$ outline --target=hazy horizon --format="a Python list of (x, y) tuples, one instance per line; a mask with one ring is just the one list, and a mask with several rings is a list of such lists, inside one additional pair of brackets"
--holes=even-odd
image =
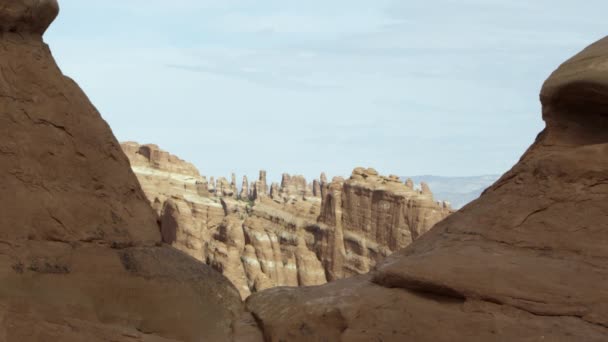
[(91, 2), (62, 0), (60, 16), (45, 36), (64, 73), (77, 81), (107, 120), (119, 140), (152, 143), (196, 165), (203, 175), (228, 177), (231, 172), (253, 178), (263, 168), (275, 182), (283, 172), (315, 177), (323, 170), (330, 176), (348, 176), (355, 166), (373, 167), (384, 174), (411, 175), (469, 176), (502, 174), (516, 162), (543, 127), (538, 96), (543, 81), (561, 62), (604, 35), (603, 18), (608, 3), (592, 0), (582, 4), (569, 1), (464, 1), (442, 0), (401, 2), (388, 0), (370, 1), (250, 1), (142, 0)]

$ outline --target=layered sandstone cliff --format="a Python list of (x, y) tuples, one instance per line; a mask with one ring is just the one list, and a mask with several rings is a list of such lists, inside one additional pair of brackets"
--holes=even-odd
[(265, 170), (261, 171), (258, 180), (250, 185), (245, 177), (240, 193), (235, 187), (236, 176), (228, 183), (223, 177), (209, 184), (192, 165), (160, 149), (155, 145), (141, 145), (131, 142), (121, 144), (153, 207), (158, 211), (164, 241), (219, 270), (233, 282), (244, 298), (254, 292), (277, 286), (306, 286), (323, 284), (328, 281), (368, 272), (378, 261), (410, 243), (452, 212), (447, 204), (435, 202), (431, 193), (423, 183), (421, 191), (400, 182), (398, 177), (383, 177), (371, 169), (356, 169), (348, 181), (337, 178), (330, 184), (324, 176), (310, 184), (303, 176), (283, 174), (281, 183), (272, 183), (269, 188)]
[(426, 184), (421, 183), (421, 190), (416, 190), (411, 182), (405, 184), (400, 181), (398, 176), (381, 177), (375, 169), (356, 168), (348, 181), (338, 177), (325, 187), (321, 212), (319, 219), (318, 232), (321, 252), (329, 280), (335, 280), (354, 275), (367, 273), (381, 260), (395, 251), (407, 246), (452, 212), (448, 203), (435, 201), (432, 193)]
[(287, 288), (271, 289), (251, 296), (247, 302), (248, 309), (254, 314), (267, 341), (531, 341), (608, 341), (608, 294), (606, 287), (608, 276), (608, 101), (608, 38), (604, 38), (565, 63), (546, 81), (540, 94), (546, 127), (516, 165), (483, 193), (480, 198), (438, 224), (408, 247), (388, 257), (370, 274), (337, 281), (320, 287), (291, 289)]
[(238, 293), (225, 278), (207, 266), (168, 246), (162, 245), (155, 214), (148, 204), (128, 161), (108, 126), (78, 86), (62, 74), (41, 36), (59, 12), (56, 0), (4, 0), (0, 9), (0, 186), (2, 190), (0, 224), (0, 341), (198, 341), (202, 340), (227, 341), (234, 337), (233, 321), (244, 311)]

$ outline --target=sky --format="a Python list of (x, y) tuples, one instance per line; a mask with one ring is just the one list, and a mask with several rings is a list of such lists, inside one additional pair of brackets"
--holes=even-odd
[(331, 176), (348, 176), (356, 166), (374, 167), (383, 174), (465, 176), (502, 173), (510, 169), (543, 127), (538, 94), (543, 82), (558, 65), (589, 44), (605, 35), (605, 15), (608, 11), (608, 0), (407, 0), (171, 0), (60, 0), (61, 14), (44, 36), (64, 73), (79, 83), (120, 140), (154, 144), (195, 164), (207, 176), (227, 176), (232, 172), (254, 178), (260, 169), (267, 169), (271, 180), (279, 180), (281, 172), (316, 177), (322, 170)]

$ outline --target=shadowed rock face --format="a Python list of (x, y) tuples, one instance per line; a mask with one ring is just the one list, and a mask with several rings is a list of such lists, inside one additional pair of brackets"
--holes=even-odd
[(608, 49), (608, 40), (603, 39), (590, 46), (558, 68), (545, 83), (540, 95), (543, 106), (543, 118), (547, 124), (546, 135), (542, 140), (545, 144), (568, 145), (573, 146), (582, 145), (602, 144), (608, 142), (608, 60), (606, 56)]
[(58, 13), (56, 1), (6, 0), (0, 6), (0, 151), (0, 188), (4, 194), (0, 199), (0, 341), (170, 341), (231, 340), (233, 333), (232, 322), (242, 311), (242, 304), (235, 288), (222, 276), (194, 259), (170, 247), (160, 245), (161, 237), (155, 214), (148, 204), (128, 161), (108, 126), (77, 85), (61, 73), (41, 35)]
[(478, 199), (438, 224), (430, 231), (405, 249), (390, 256), (371, 274), (332, 283), (321, 287), (301, 289), (272, 289), (249, 297), (247, 305), (257, 318), (267, 340), (312, 341), (367, 341), (377, 339), (388, 341), (608, 341), (608, 261), (608, 96), (608, 38), (604, 38), (565, 63), (546, 81), (540, 94), (546, 127), (518, 163)]

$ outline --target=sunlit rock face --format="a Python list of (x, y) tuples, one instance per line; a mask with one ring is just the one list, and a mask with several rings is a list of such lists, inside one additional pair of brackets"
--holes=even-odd
[(41, 35), (58, 14), (58, 2), (46, 0), (4, 0), (0, 8), (0, 187), (4, 191), (0, 203), (3, 209), (0, 218), (0, 341), (198, 341), (202, 340), (229, 341), (234, 337), (233, 323), (244, 311), (236, 288), (218, 272), (169, 246), (163, 246), (157, 219), (111, 130), (78, 86), (61, 73)]
[(589, 47), (559, 67), (544, 84), (540, 95), (546, 127), (516, 165), (473, 202), (441, 222), (407, 247), (387, 257), (370, 274), (337, 281), (320, 287), (292, 289), (272, 289), (253, 295), (247, 302), (248, 309), (257, 317), (260, 329), (268, 340), (309, 341), (313, 340), (350, 341), (604, 341), (608, 340), (608, 293), (605, 288), (608, 268), (608, 105), (608, 37)]
[(230, 279), (244, 298), (255, 292), (278, 286), (307, 286), (324, 284), (329, 281), (369, 272), (375, 264), (394, 251), (406, 246), (452, 212), (446, 203), (437, 203), (426, 185), (419, 191), (399, 181), (398, 176), (384, 177), (371, 169), (357, 168), (348, 181), (336, 179), (331, 184), (324, 178), (308, 183), (303, 176), (283, 174), (281, 184), (273, 183), (268, 188), (265, 170), (261, 172), (251, 191), (246, 177), (240, 192), (236, 188), (236, 175), (229, 183), (223, 176), (209, 183), (191, 164), (160, 149), (155, 145), (142, 145), (127, 141), (122, 146), (150, 202), (158, 213), (163, 241), (212, 266)]
[(436, 202), (428, 186), (422, 184), (422, 190), (415, 190), (413, 186), (402, 183), (397, 176), (384, 177), (373, 169), (356, 168), (348, 180), (337, 177), (325, 188), (319, 220), (324, 243), (322, 250), (330, 281), (354, 275), (367, 273), (381, 260), (395, 251), (407, 246), (452, 212), (449, 204)]

